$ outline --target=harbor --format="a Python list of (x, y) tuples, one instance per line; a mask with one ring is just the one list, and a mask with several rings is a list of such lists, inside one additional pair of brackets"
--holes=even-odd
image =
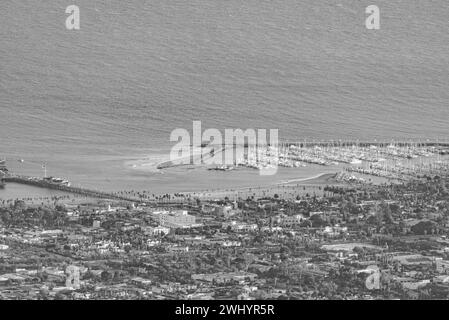
[[(146, 186), (131, 186), (119, 191), (114, 188), (106, 189), (100, 184), (92, 184), (84, 188), (77, 180), (73, 186), (66, 178), (47, 177), (47, 166), (39, 162), (34, 163), (35, 168), (43, 169), (42, 176), (11, 172), (6, 166), (6, 160), (0, 161), (0, 189), (10, 183), (25, 185), (95, 198), (139, 202), (157, 202), (157, 196), (161, 194), (173, 194), (177, 192), (201, 192), (211, 188), (205, 186), (213, 182), (218, 189), (267, 188), (283, 181), (294, 179), (307, 179), (315, 175), (325, 173), (336, 173), (338, 182), (353, 184), (365, 184), (389, 182), (401, 182), (413, 179), (419, 179), (429, 176), (445, 176), (449, 170), (449, 144), (433, 142), (420, 143), (388, 142), (357, 142), (283, 142), (276, 146), (254, 146), (246, 145), (244, 154), (231, 165), (216, 165), (208, 163), (198, 165), (167, 167), (158, 170), (159, 174), (152, 176), (157, 186), (152, 187), (151, 179)], [(258, 176), (256, 169), (262, 169), (279, 166), (275, 179)], [(190, 178), (179, 181), (178, 177), (186, 175)], [(165, 183), (166, 189), (158, 189)], [(141, 196), (144, 189), (145, 194), (154, 196)]]

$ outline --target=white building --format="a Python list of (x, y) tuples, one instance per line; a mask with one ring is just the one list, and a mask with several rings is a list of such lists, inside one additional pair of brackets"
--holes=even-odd
[(156, 226), (158, 227), (146, 227), (145, 230), (145, 234), (153, 236), (164, 235), (166, 235), (170, 233), (170, 228), (161, 226)]
[(300, 214), (292, 215), (291, 216), (283, 214), (281, 214), (277, 216), (272, 219), (279, 224), (283, 225), (284, 226), (289, 226), (298, 225), (304, 220), (304, 216)]
[(170, 252), (179, 253), (185, 253), (189, 252), (189, 247), (187, 246), (171, 246), (173, 247), (169, 247), (168, 249)]
[(230, 241), (224, 241), (222, 244), (223, 247), (239, 247), (241, 246), (241, 242), (239, 241), (232, 241), (228, 240)]
[(257, 230), (258, 228), (257, 224), (250, 224), (241, 222), (233, 221), (232, 222), (222, 224), (223, 228), (227, 228), (230, 227), (232, 231), (236, 232), (243, 231), (248, 232)]
[(191, 215), (188, 214), (186, 210), (181, 210), (163, 214), (159, 214), (158, 216), (159, 224), (164, 227), (173, 228), (187, 228), (191, 227), (196, 224), (195, 223), (195, 217)]

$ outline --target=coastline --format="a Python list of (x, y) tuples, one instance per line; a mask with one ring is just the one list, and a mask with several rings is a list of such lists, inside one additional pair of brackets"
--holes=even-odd
[(305, 178), (297, 178), (285, 181), (283, 181), (279, 183), (276, 184), (279, 185), (283, 185), (290, 184), (295, 182), (299, 182), (320, 183), (325, 182), (331, 178), (335, 176), (336, 173), (326, 173), (324, 172), (317, 175), (311, 177)]
[[(331, 179), (336, 176), (336, 172), (333, 173), (320, 173), (320, 174), (305, 178), (293, 179), (286, 182), (274, 182), (271, 184), (263, 186), (254, 186), (209, 190), (186, 192), (183, 193), (201, 199), (222, 198), (226, 197), (231, 198), (254, 196), (259, 197), (268, 196), (272, 196), (275, 194), (282, 194), (284, 198), (289, 196), (294, 197), (300, 193), (307, 194), (322, 194), (322, 186), (329, 184), (338, 184), (338, 181)], [(298, 187), (303, 187), (302, 190), (298, 190)]]

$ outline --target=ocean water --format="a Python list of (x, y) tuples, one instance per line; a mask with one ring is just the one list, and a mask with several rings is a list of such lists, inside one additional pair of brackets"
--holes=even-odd
[[(166, 158), (171, 146), (170, 133), (175, 128), (191, 129), (193, 120), (201, 120), (204, 128), (278, 128), (282, 139), (447, 139), (449, 112), (449, 2), (445, 0), (375, 0), (301, 0), (207, 0), (53, 1), (9, 0), (0, 2), (0, 157), (6, 157), (12, 170), (25, 174), (42, 175), (41, 163), (46, 161), (48, 174), (67, 177), (76, 185), (112, 190), (147, 188), (162, 192), (193, 188), (213, 187), (224, 179), (204, 173), (174, 172), (163, 173), (133, 168), (130, 163), (147, 161), (148, 165)], [(71, 4), (79, 5), (81, 12), (81, 31), (68, 31), (65, 27), (65, 8)], [(377, 4), (381, 11), (381, 29), (376, 31), (365, 29), (365, 7)], [(228, 187), (238, 178), (224, 178)]]

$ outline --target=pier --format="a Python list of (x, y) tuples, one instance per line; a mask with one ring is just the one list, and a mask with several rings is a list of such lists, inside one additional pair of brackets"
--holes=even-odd
[(75, 187), (53, 183), (47, 181), (40, 178), (29, 177), (25, 176), (13, 175), (6, 175), (0, 180), (4, 183), (15, 183), (29, 185), (37, 187), (51, 189), (69, 193), (77, 194), (82, 195), (88, 197), (105, 199), (126, 201), (133, 202), (142, 202), (142, 199), (128, 197), (106, 192), (91, 190), (79, 187)]

